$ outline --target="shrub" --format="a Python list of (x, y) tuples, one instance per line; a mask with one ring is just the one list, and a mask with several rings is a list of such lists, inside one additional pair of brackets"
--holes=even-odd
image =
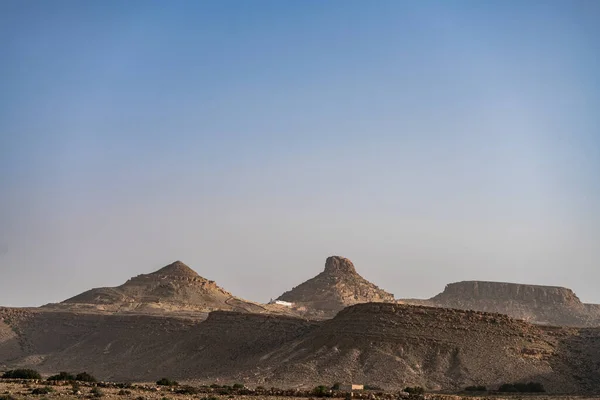
[(473, 386), (469, 386), (465, 388), (465, 391), (478, 392), (483, 392), (487, 391), (487, 388), (484, 386), (480, 385), (477, 385)]
[(36, 370), (28, 369), (17, 369), (8, 371), (3, 374), (2, 378), (9, 379), (42, 379), (40, 374)]
[(99, 388), (98, 387), (94, 387), (90, 392), (90, 394), (94, 397), (99, 398), (104, 396), (104, 392)]
[(321, 386), (318, 386), (313, 389), (313, 395), (315, 395), (317, 397), (324, 397), (329, 396), (330, 392), (329, 394), (330, 389), (327, 387), (323, 385), (319, 385)]
[(80, 385), (76, 382), (75, 381), (72, 385), (71, 390), (73, 395), (79, 394), (81, 389)]
[(214, 383), (210, 385), (210, 388), (221, 388), (221, 385)]
[(204, 397), (200, 400), (218, 400), (217, 397), (213, 396), (206, 396), (208, 397)]
[(373, 385), (368, 384), (364, 385), (364, 390), (378, 391), (383, 390), (382, 388), (376, 385)]
[(421, 395), (425, 393), (425, 389), (423, 387), (419, 386), (416, 386), (412, 387), (407, 387), (403, 390), (407, 393), (413, 395)]
[(131, 395), (131, 391), (123, 389), (121, 389), (117, 394), (121, 396), (126, 396)]
[(60, 372), (59, 374), (51, 376), (46, 379), (49, 381), (71, 381), (75, 380), (75, 376), (66, 372)]
[(257, 386), (255, 389), (255, 390), (260, 391), (266, 390), (264, 386)]
[(53, 390), (51, 387), (45, 386), (47, 387), (42, 387), (34, 388), (31, 392), (32, 395), (46, 395), (54, 391)]
[(333, 384), (331, 388), (333, 390), (340, 390), (341, 384), (338, 382), (337, 382)]
[(75, 380), (83, 382), (97, 382), (97, 379), (93, 376), (87, 373), (87, 372), (83, 372), (76, 375)]
[(10, 395), (6, 394), (2, 395), (0, 395), (0, 400), (16, 400), (16, 398)]
[(532, 393), (536, 393), (545, 392), (545, 389), (541, 383), (535, 382), (531, 382), (527, 383), (516, 383), (510, 384), (508, 383), (502, 384), (498, 390), (500, 392), (511, 392)]
[(236, 383), (233, 385), (233, 389), (243, 389), (245, 386), (244, 385), (239, 383)]
[(157, 385), (162, 386), (178, 386), (178, 382), (175, 381), (167, 378), (162, 378), (156, 382)]
[(198, 392), (200, 391), (196, 388), (192, 386), (188, 386), (186, 385), (176, 390), (176, 393), (179, 394), (183, 394), (192, 395), (200, 393)]

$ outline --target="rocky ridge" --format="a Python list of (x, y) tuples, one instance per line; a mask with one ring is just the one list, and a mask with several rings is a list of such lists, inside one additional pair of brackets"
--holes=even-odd
[(600, 363), (600, 329), (556, 328), (532, 325), (500, 314), (385, 303), (356, 304), (346, 308), (328, 321), (313, 321), (283, 316), (217, 311), (201, 322), (179, 318), (139, 315), (101, 315), (0, 309), (0, 339), (0, 367), (32, 367), (48, 374), (64, 370), (87, 370), (101, 379), (153, 381), (167, 373), (175, 379), (191, 379), (201, 383), (226, 382), (241, 382), (249, 385), (310, 387), (335, 382), (360, 382), (396, 389), (409, 385), (421, 385), (429, 389), (452, 390), (476, 383), (493, 387), (505, 382), (535, 380), (543, 383), (551, 392), (575, 392), (600, 390), (597, 374)]

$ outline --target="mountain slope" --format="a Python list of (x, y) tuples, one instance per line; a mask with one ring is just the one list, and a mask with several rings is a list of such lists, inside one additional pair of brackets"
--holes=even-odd
[(386, 292), (359, 275), (351, 261), (342, 257), (332, 256), (327, 258), (324, 271), (312, 278), (280, 296), (278, 300), (286, 301), (312, 309), (334, 313), (350, 305), (368, 302), (394, 302), (394, 295)]
[(47, 373), (87, 370), (102, 379), (149, 381), (167, 375), (177, 379), (193, 379), (202, 382), (242, 382), (253, 385), (301, 386), (307, 387), (339, 381), (375, 384), (392, 390), (417, 384), (430, 389), (455, 389), (476, 383), (494, 387), (505, 382), (534, 380), (541, 382), (551, 391), (573, 392), (599, 390), (598, 369), (600, 362), (600, 329), (553, 328), (534, 325), (498, 314), (384, 303), (369, 303), (348, 307), (328, 321), (311, 321), (290, 317), (217, 311), (202, 322), (187, 319), (141, 315), (101, 315), (0, 309), (0, 364), (3, 368), (32, 367)]
[(261, 312), (265, 309), (257, 304), (237, 298), (227, 291), (220, 287), (213, 281), (203, 278), (181, 261), (177, 261), (149, 274), (143, 274), (130, 279), (122, 285), (114, 288), (98, 288), (87, 291), (64, 301), (58, 308), (67, 309), (82, 309), (84, 305), (92, 305), (95, 309), (103, 311), (151, 312), (211, 311), (221, 309), (254, 312)]

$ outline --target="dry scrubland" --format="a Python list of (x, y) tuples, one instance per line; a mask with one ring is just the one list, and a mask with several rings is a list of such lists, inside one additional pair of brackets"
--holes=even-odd
[[(207, 393), (187, 394), (177, 393), (175, 388), (162, 387), (150, 384), (135, 384), (125, 388), (107, 386), (99, 387), (94, 384), (79, 384), (80, 387), (74, 390), (72, 384), (58, 383), (49, 386), (44, 382), (9, 382), (0, 380), (0, 399), (12, 399), (16, 400), (29, 399), (47, 400), (52, 399), (70, 400), (81, 399), (125, 400), (129, 399), (138, 400), (225, 400), (233, 399), (244, 400), (259, 400), (263, 399), (274, 400), (317, 400), (309, 395), (295, 396), (268, 395), (264, 394), (256, 395), (221, 395), (217, 393)], [(486, 399), (501, 400), (505, 399), (510, 400), (524, 399), (539, 400), (566, 400), (575, 399), (579, 400), (594, 399), (600, 399), (600, 396), (555, 396), (543, 394), (537, 395), (532, 394), (472, 396), (438, 393), (425, 393), (427, 394), (410, 396), (408, 400), (481, 400)], [(363, 392), (354, 394), (356, 398), (379, 400), (393, 400), (403, 398), (399, 393), (391, 392)], [(31, 394), (37, 389), (44, 389), (50, 387), (52, 392), (45, 394)], [(348, 397), (341, 393), (333, 398), (343, 399)]]

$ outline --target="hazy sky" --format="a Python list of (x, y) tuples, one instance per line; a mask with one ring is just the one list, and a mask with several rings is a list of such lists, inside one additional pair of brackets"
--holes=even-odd
[(322, 271), (326, 257), (335, 254), (350, 258), (363, 276), (399, 297), (431, 297), (453, 281), (477, 279), (571, 286), (584, 301), (600, 303), (600, 53), (600, 1), (560, 1), (319, 1), (35, 1), (5, 0), (0, 2), (0, 305), (27, 306), (60, 301), (92, 287), (117, 285), (134, 275), (150, 272), (179, 259), (236, 295), (265, 302)]

